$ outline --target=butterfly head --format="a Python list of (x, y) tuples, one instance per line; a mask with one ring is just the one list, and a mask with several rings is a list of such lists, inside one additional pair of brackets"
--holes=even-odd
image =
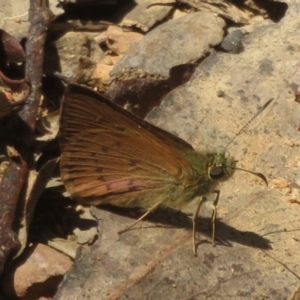
[(254, 175), (258, 177), (263, 180), (266, 184), (268, 187), (268, 183), (266, 177), (261, 173), (254, 172), (252, 171), (237, 167), (236, 165), (237, 161), (232, 157), (225, 154), (225, 152), (220, 152), (222, 153), (214, 153), (213, 157), (208, 166), (208, 176), (210, 180), (215, 181), (225, 181), (227, 180), (234, 174), (235, 170), (240, 170)]
[(229, 179), (232, 176), (236, 169), (236, 165), (237, 161), (232, 157), (225, 154), (226, 153), (220, 152), (222, 153), (215, 153), (212, 158), (208, 166), (208, 176), (210, 180), (215, 181), (225, 181)]

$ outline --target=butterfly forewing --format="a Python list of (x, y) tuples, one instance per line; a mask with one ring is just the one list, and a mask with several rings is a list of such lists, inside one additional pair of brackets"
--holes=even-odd
[[(147, 130), (170, 146), (182, 152), (187, 149), (193, 149), (191, 145), (180, 138), (141, 119), (128, 112), (99, 94), (87, 88), (72, 84), (67, 87), (64, 97), (61, 116), (60, 126), (61, 134), (60, 141), (63, 148), (68, 142), (68, 141), (73, 135), (77, 134), (86, 129), (99, 128), (100, 122), (102, 129), (105, 125), (107, 129), (114, 127), (122, 128), (124, 129), (130, 127), (141, 127)], [(101, 112), (105, 110), (105, 114)]]

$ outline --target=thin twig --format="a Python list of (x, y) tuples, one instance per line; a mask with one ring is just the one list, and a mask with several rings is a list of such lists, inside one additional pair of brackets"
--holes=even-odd
[(38, 105), (41, 94), (41, 85), (42, 69), (44, 50), (44, 45), (46, 37), (47, 29), (50, 23), (52, 14), (50, 10), (41, 6), (40, 0), (30, 0), (30, 6), (29, 17), (31, 24), (30, 24), (28, 41), (26, 45), (26, 79), (31, 86), (31, 93), (22, 109), (19, 113), (19, 120), (17, 123), (17, 139), (16, 146), (20, 156), (11, 161), (3, 177), (0, 187), (0, 273), (2, 273), (5, 263), (9, 255), (16, 250), (19, 244), (15, 233), (12, 228), (14, 220), (16, 207), (18, 199), (27, 177), (29, 163), (31, 159), (31, 147), (33, 139), (33, 131), (36, 121)]

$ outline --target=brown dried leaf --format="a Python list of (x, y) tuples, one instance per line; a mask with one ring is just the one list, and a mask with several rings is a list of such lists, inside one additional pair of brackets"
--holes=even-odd
[(30, 224), (32, 219), (36, 204), (50, 179), (59, 160), (57, 158), (49, 161), (40, 169), (38, 173), (34, 170), (31, 170), (28, 175), (27, 184), (25, 193), (22, 193), (23, 196), (19, 199), (20, 203), (21, 203), (18, 217), (19, 221), (18, 236), (21, 243), (21, 247), (16, 256), (17, 257), (23, 252), (26, 247), (27, 243), (27, 235)]

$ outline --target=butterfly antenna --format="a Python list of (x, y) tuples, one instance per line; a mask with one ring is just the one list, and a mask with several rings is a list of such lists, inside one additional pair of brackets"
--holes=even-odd
[(242, 134), (242, 133), (256, 117), (266, 109), (274, 99), (273, 97), (272, 99), (268, 100), (256, 114), (242, 127), (234, 137), (230, 140), (225, 148), (225, 151), (229, 146), (238, 136)]

